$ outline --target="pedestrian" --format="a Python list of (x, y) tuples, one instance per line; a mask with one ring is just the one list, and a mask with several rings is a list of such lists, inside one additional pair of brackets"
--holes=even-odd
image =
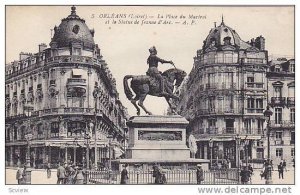
[(155, 178), (154, 182), (155, 184), (159, 184), (159, 175), (158, 166), (156, 163), (153, 167), (153, 177)]
[(66, 169), (66, 175), (65, 184), (72, 184), (75, 182), (73, 182), (75, 171), (73, 167), (73, 165), (69, 164)]
[(75, 180), (75, 184), (84, 184), (84, 178), (83, 171), (81, 167), (76, 167), (77, 172), (76, 170)]
[(247, 166), (243, 166), (243, 168), (240, 173), (241, 179), (241, 183), (244, 184), (248, 184), (250, 176), (249, 170), (248, 170)]
[(50, 163), (47, 163), (46, 168), (47, 176), (48, 180), (51, 176), (51, 167)]
[(282, 165), (284, 170), (287, 172), (287, 164), (285, 160), (284, 159)]
[(196, 174), (197, 178), (197, 184), (201, 184), (202, 181), (204, 181), (204, 172), (202, 168), (202, 165), (201, 164), (197, 164), (197, 170)]
[(252, 175), (254, 174), (253, 169), (251, 165), (252, 164), (248, 164), (249, 178), (249, 182), (252, 183)]
[(283, 164), (281, 161), (280, 164), (278, 166), (279, 179), (283, 179), (283, 173), (284, 171)]
[(23, 184), (23, 178), (24, 180), (23, 175), (24, 171), (22, 167), (21, 167), (19, 164), (18, 169), (16, 173), (16, 179), (18, 182), (18, 184)]
[(273, 160), (270, 160), (271, 170), (274, 171), (273, 162)]
[(63, 167), (61, 163), (59, 163), (59, 167), (57, 169), (57, 184), (63, 184), (65, 183), (65, 179), (66, 173), (65, 167)]
[(166, 170), (165, 170), (161, 168), (160, 168), (159, 172), (160, 170), (160, 184), (166, 184), (167, 183), (166, 174)]
[(128, 178), (128, 173), (127, 169), (126, 169), (128, 165), (126, 164), (122, 167), (124, 167), (121, 173), (121, 184), (127, 184), (128, 182), (129, 176)]

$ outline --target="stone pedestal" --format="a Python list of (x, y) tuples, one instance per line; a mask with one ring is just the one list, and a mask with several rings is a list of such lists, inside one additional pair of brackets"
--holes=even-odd
[(121, 159), (118, 161), (120, 165), (127, 164), (130, 166), (138, 166), (144, 169), (148, 169), (157, 162), (164, 167), (174, 169), (174, 168), (187, 169), (190, 167), (196, 167), (196, 164), (202, 163), (203, 169), (208, 169), (209, 160), (190, 158), (190, 151), (186, 144), (186, 126), (188, 125), (188, 121), (184, 118), (178, 115), (166, 116), (153, 115), (151, 116), (139, 116), (131, 117), (127, 124), (129, 129), (128, 131), (129, 136), (128, 147), (126, 151), (126, 155), (127, 159)]

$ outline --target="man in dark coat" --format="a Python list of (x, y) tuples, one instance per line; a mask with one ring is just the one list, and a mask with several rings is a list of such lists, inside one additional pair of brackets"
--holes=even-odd
[(282, 165), (284, 170), (287, 172), (287, 164), (285, 160), (284, 159)]
[(203, 165), (199, 164), (197, 166), (197, 173), (196, 171), (197, 179), (197, 184), (201, 184), (202, 181), (204, 181), (204, 172), (202, 168), (202, 166)]
[(128, 165), (126, 164), (125, 164), (123, 169), (121, 173), (121, 184), (127, 184), (128, 182), (129, 176), (128, 178), (128, 173), (127, 169), (126, 169)]
[(241, 183), (244, 184), (248, 184), (250, 176), (250, 173), (247, 167), (248, 166), (243, 166), (243, 168), (240, 173), (241, 179)]
[(64, 184), (66, 174), (66, 170), (65, 169), (62, 165), (61, 162), (59, 166), (57, 169), (57, 184)]
[(280, 178), (283, 179), (283, 175), (284, 169), (283, 164), (281, 161), (280, 164), (278, 166), (279, 180)]

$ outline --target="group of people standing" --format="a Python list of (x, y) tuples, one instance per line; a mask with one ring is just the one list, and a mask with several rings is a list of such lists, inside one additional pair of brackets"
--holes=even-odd
[(57, 184), (83, 184), (84, 182), (84, 173), (82, 167), (75, 166), (74, 164), (69, 164), (65, 163), (64, 166), (61, 163), (57, 169)]
[(21, 167), (19, 164), (18, 169), (16, 173), (16, 179), (19, 185), (20, 184), (25, 184), (26, 170), (26, 166), (24, 165), (23, 169), (22, 166)]
[[(287, 164), (285, 160), (283, 160), (278, 164), (277, 168), (279, 179), (284, 179), (284, 171), (287, 171)], [(274, 171), (273, 162), (271, 159), (269, 162), (266, 160), (264, 161), (264, 165), (260, 175), (262, 180), (262, 178), (266, 179), (267, 177), (267, 168), (270, 164), (271, 171)]]

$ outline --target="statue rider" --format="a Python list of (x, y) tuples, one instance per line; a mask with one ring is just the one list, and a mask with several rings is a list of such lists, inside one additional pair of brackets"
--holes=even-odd
[(162, 59), (158, 57), (157, 56), (157, 51), (155, 47), (156, 46), (154, 46), (149, 49), (150, 55), (147, 60), (147, 64), (149, 64), (149, 66), (148, 70), (146, 74), (149, 76), (153, 77), (159, 81), (160, 85), (160, 94), (165, 94), (164, 85), (164, 80), (161, 74), (158, 70), (158, 62), (163, 63), (169, 63), (173, 65), (176, 68), (173, 62), (171, 61), (167, 61)]

